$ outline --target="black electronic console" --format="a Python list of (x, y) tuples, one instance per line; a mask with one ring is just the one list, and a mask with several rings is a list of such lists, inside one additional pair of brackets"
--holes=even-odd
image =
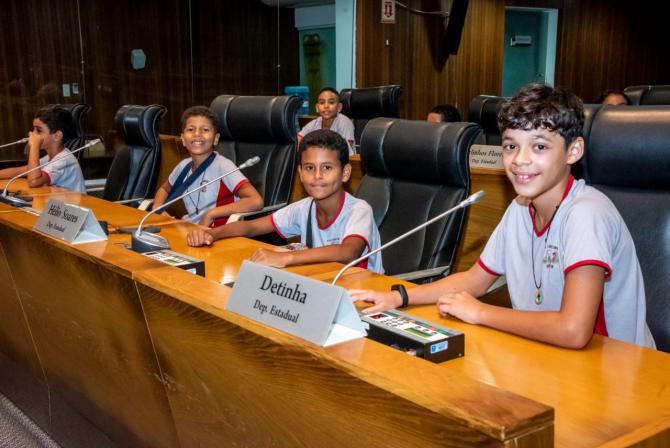
[(360, 314), (360, 318), (364, 323), (369, 325), (368, 332), (368, 338), (400, 350), (409, 354), (437, 363), (464, 356), (464, 334), (455, 330), (435, 324), (396, 310), (367, 314)]
[(183, 269), (187, 271), (205, 277), (205, 265), (204, 261), (186, 256), (168, 249), (153, 251), (143, 253), (143, 255), (154, 259), (163, 263)]

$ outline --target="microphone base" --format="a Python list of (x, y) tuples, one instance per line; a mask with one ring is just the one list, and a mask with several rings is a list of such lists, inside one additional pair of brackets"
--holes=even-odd
[(161, 236), (146, 232), (132, 234), (131, 241), (131, 249), (136, 252), (141, 253), (170, 249), (169, 241)]
[(4, 195), (0, 195), (0, 202), (16, 207), (27, 207), (31, 205), (33, 198), (28, 196), (24, 197)]

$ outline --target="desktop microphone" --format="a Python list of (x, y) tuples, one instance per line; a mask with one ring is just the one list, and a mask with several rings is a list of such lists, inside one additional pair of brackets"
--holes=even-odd
[(467, 198), (454, 207), (444, 212), (398, 237), (390, 241), (376, 249), (350, 262), (341, 269), (335, 277), (331, 284), (334, 286), (341, 276), (346, 270), (371, 256), (376, 253), (400, 241), (419, 230), (448, 215), (460, 209), (471, 205), (481, 200), (485, 195), (484, 191), (480, 190)]
[(11, 146), (21, 144), (27, 143), (28, 142), (28, 138), (27, 137), (13, 142), (0, 145), (0, 149)]
[[(10, 179), (5, 186), (4, 190), (0, 195), (0, 202), (2, 202), (19, 207), (30, 205), (30, 201), (25, 200), (20, 198), (7, 195), (9, 185), (15, 180), (32, 172), (38, 169), (40, 169), (50, 164), (56, 160), (60, 160), (54, 157), (46, 162), (17, 175)], [(82, 150), (95, 145), (102, 141), (99, 139), (95, 139), (77, 149), (69, 152), (72, 155)]]
[(260, 161), (260, 157), (257, 156), (249, 159), (238, 167), (221, 175), (206, 183), (186, 192), (181, 195), (154, 209), (145, 215), (139, 224), (136, 231), (132, 234), (131, 241), (131, 249), (136, 252), (141, 253), (166, 249), (170, 249), (170, 244), (164, 237), (148, 232), (143, 232), (142, 229), (144, 223), (149, 216), (155, 213), (159, 210), (163, 210), (170, 205), (179, 200), (213, 183), (218, 181), (232, 173), (249, 167), (255, 165)]

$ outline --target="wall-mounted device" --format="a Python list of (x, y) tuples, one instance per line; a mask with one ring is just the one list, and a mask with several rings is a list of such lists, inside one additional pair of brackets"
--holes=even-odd
[(510, 42), (510, 46), (514, 47), (515, 46), (530, 46), (532, 43), (532, 37), (529, 35), (516, 35), (511, 37)]
[(142, 49), (132, 49), (131, 52), (131, 65), (133, 69), (138, 70), (146, 68), (146, 55)]

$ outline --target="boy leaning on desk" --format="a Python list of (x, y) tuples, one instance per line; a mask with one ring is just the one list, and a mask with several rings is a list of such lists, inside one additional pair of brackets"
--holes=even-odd
[[(276, 231), (282, 238), (300, 236), (302, 244), (308, 247), (304, 250), (258, 249), (251, 257), (252, 261), (276, 267), (282, 267), (307, 263), (336, 262), (347, 263), (380, 246), (380, 237), (370, 204), (345, 192), (343, 184), (352, 175), (347, 142), (338, 134), (330, 130), (316, 130), (303, 137), (298, 148), (300, 161), (298, 170), (301, 181), (309, 197), (288, 205), (269, 216), (251, 220), (234, 222), (214, 229), (201, 228), (187, 234), (187, 243), (191, 246), (210, 246), (217, 239), (240, 236), (256, 236)], [(376, 253), (359, 266), (379, 273), (383, 272), (381, 253)]]
[[(82, 193), (86, 193), (84, 178), (81, 168), (76, 158), (63, 144), (76, 135), (76, 127), (71, 114), (68, 110), (55, 106), (46, 106), (38, 111), (33, 120), (33, 130), (29, 132), (28, 141), (29, 150), (27, 165), (0, 170), (0, 179), (9, 179), (45, 163), (49, 161), (54, 161), (40, 169), (36, 169), (26, 175), (29, 187), (33, 188), (52, 185), (66, 188)], [(40, 150), (46, 150), (46, 155), (40, 159)]]
[[(375, 303), (364, 312), (376, 312), (410, 304), (436, 303), (440, 316), (450, 315), (472, 324), (480, 324), (529, 338), (568, 348), (583, 348), (594, 333), (653, 348), (655, 344), (645, 320), (646, 313), (644, 285), (632, 238), (620, 214), (605, 195), (571, 176), (570, 169), (584, 154), (584, 140), (581, 136), (584, 118), (582, 101), (571, 92), (538, 84), (530, 84), (502, 106), (497, 119), (502, 133), (502, 154), (504, 169), (518, 196), (509, 206), (478, 260), (469, 270), (455, 274), (436, 282), (411, 288), (402, 297), (402, 291), (385, 292), (362, 290), (350, 291), (353, 299)], [(496, 307), (476, 299), (483, 296), (500, 275), (506, 275), (513, 308)]]

